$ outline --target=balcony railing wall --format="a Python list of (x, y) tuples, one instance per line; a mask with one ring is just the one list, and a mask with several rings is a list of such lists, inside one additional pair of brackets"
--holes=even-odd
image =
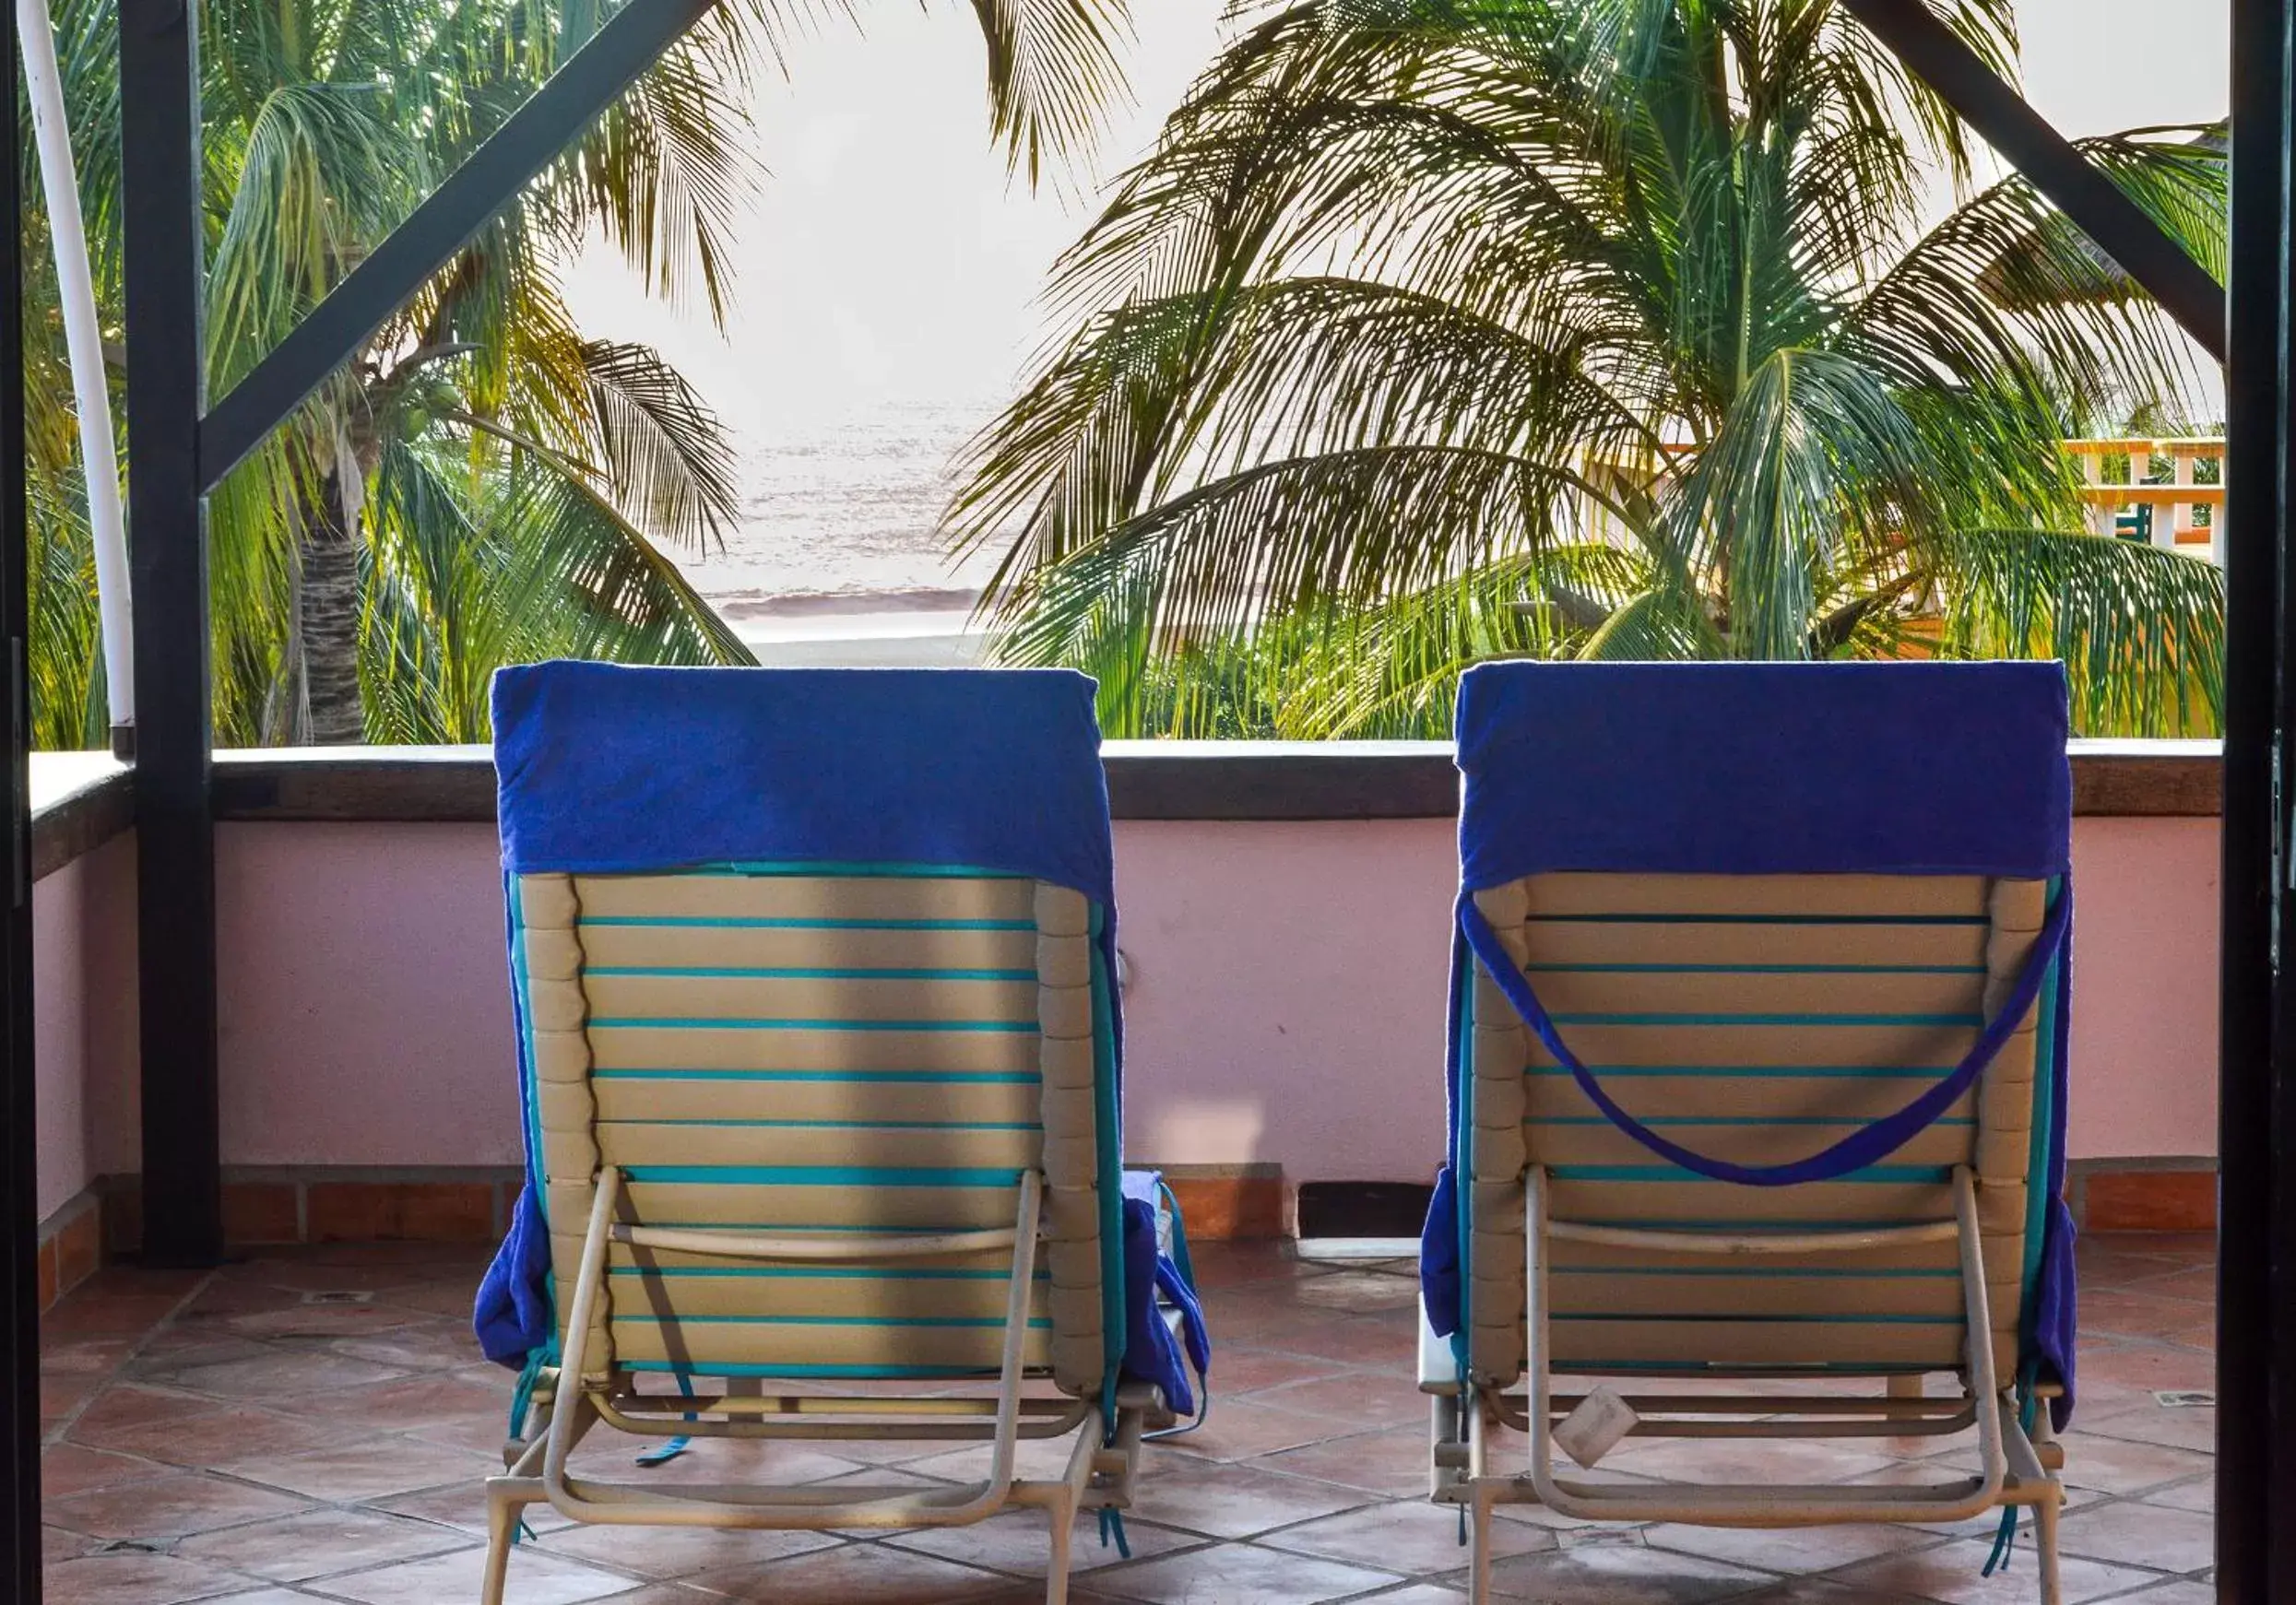
[[(1223, 1172), (1280, 1170), (1286, 1181), (1425, 1180), (1441, 1153), (1440, 1063), (1448, 919), (1455, 872), (1453, 824), (1438, 815), (1441, 755), (1382, 751), (1414, 765), (1353, 789), (1348, 810), (1419, 813), (1402, 818), (1118, 818), (1117, 835), (1129, 1038), (1128, 1148), (1139, 1160)], [(295, 759), (270, 782), (223, 781), (229, 818), (218, 831), (223, 1162), (237, 1173), (497, 1174), (520, 1157), (497, 851), (482, 755), (451, 754), (395, 793), (325, 760)], [(2218, 821), (2204, 813), (2216, 766), (2207, 749), (2183, 744), (2084, 757), (2075, 847), (2078, 880), (2072, 1152), (2084, 1161), (2204, 1162), (2214, 1152)], [(54, 867), (38, 884), (43, 1210), (136, 1167), (133, 835), (120, 833)], [(1297, 813), (1283, 786), (1225, 780), (1234, 806), (1144, 785), (1135, 774), (1116, 785), (1118, 813)]]

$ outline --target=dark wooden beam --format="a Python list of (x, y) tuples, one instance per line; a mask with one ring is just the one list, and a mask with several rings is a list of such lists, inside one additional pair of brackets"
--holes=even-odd
[(212, 725), (206, 504), (197, 455), (197, 428), (205, 395), (203, 322), (205, 253), (196, 18), (184, 0), (122, 0), (120, 10), (128, 477), (137, 721), (136, 781), (142, 1160), (146, 1257), (160, 1264), (211, 1265), (221, 1254), (213, 835), (208, 790)]
[(2290, 398), (2287, 388), (2290, 137), (2288, 100), (2290, 0), (2232, 0), (2230, 305), (2224, 568), (2228, 601), (2220, 949), (2218, 1389), (2216, 1516), (2218, 1598), (2240, 1605), (2290, 1599), (2296, 1516), (2289, 1510), (2296, 1382), (2284, 1311), (2296, 1234), (2285, 1200), (2290, 1177), (2286, 1134), (2290, 1051), (2283, 930), (2290, 915), (2279, 769), (2286, 720), (2287, 628), (2284, 564)]
[[(4, 655), (7, 736), (5, 910), (0, 915), (0, 1594), (27, 1605), (40, 1605), (41, 1578), (37, 1146), (30, 976), (31, 922), (26, 742), (29, 728), (26, 585), (28, 530), (21, 301), (21, 230), (12, 228), (0, 250), (0, 655)], [(0, 130), (0, 216), (22, 218), (20, 124), (12, 109)], [(20, 77), (13, 7), (0, 22), (0, 81), (14, 89)]]
[(631, 0), (554, 72), (453, 174), (321, 301), (285, 339), (218, 403), (200, 429), (202, 490), (211, 490), (330, 375), (354, 357), (364, 342), (546, 167), (570, 148), (660, 56), (712, 8), (716, 0)]
[(2165, 311), (2220, 363), (2227, 359), (2226, 291), (2157, 222), (2065, 139), (1921, 0), (1844, 0), (1844, 6), (1923, 80), (1998, 153), (2162, 306)]

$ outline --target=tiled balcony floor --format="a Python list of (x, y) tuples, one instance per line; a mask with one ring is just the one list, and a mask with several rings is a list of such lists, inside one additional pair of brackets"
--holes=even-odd
[[(284, 1251), (207, 1275), (108, 1269), (52, 1313), (47, 1330), (48, 1595), (53, 1605), (278, 1605), (318, 1599), (373, 1605), (457, 1605), (476, 1599), (485, 1475), (496, 1465), (509, 1379), (478, 1362), (464, 1322), (480, 1258), (471, 1252), (409, 1245)], [(1272, 1246), (1212, 1245), (1199, 1252), (1218, 1348), (1214, 1416), (1199, 1434), (1148, 1449), (1128, 1564), (1080, 1535), (1078, 1602), (1368, 1600), (1425, 1605), (1462, 1599), (1455, 1514), (1424, 1504), (1425, 1405), (1410, 1386), (1414, 1287), (1401, 1267), (1343, 1270), (1296, 1264)], [(2124, 1236), (2085, 1242), (2084, 1403), (2067, 1446), (2071, 1511), (2063, 1524), (2067, 1600), (2203, 1605), (2211, 1551), (2210, 1409), (2161, 1407), (2154, 1391), (2212, 1387), (2209, 1242)], [(1935, 1532), (1849, 1528), (1786, 1533), (1589, 1528), (1519, 1507), (1502, 1520), (1501, 1593), (1550, 1605), (1686, 1605), (1722, 1600), (1802, 1605), (1916, 1599), (1971, 1605), (2038, 1599), (2029, 1547), (2004, 1575), (1981, 1582), (1981, 1524)], [(567, 1528), (538, 1508), (539, 1540), (513, 1562), (516, 1605), (705, 1605), (727, 1599), (840, 1605), (1040, 1599), (1041, 1517), (878, 1540)], [(1605, 1465), (1726, 1477), (1785, 1453), (1793, 1478), (1894, 1479), (1934, 1441), (1893, 1440), (1894, 1448), (1628, 1446)], [(964, 1465), (922, 1445), (848, 1454), (706, 1444), (662, 1476), (721, 1475), (768, 1456), (783, 1475), (887, 1477), (855, 1461), (897, 1462), (898, 1479), (963, 1476)], [(364, 1303), (306, 1303), (327, 1292), (370, 1294)]]

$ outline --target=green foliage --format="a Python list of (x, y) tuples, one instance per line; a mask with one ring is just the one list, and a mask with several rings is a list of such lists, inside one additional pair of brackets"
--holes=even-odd
[[(2007, 654), (2065, 656), (2083, 729), (2152, 733), (2212, 729), (2220, 712), (2221, 574), (2197, 559), (2079, 534), (2083, 511), (2059, 439), (2140, 416), (2163, 428), (2190, 410), (2195, 353), (2149, 300), (2018, 178), (1977, 187), (1967, 133), (1947, 109), (1830, 0), (1291, 0), (1242, 6), (1234, 37), (1058, 270), (1050, 299), (1065, 328), (1009, 410), (975, 443), (950, 523), (960, 546), (1009, 541), (988, 603), (1005, 661), (1076, 664), (1102, 678), (1104, 719), (1118, 733), (1255, 728), (1297, 736), (1441, 734), (1458, 671), (1487, 655), (1686, 658)], [(2223, 144), (2207, 130), (2154, 130), (2084, 142), (2087, 154), (2215, 272), (2225, 254)], [(2015, 70), (2009, 0), (1950, 0), (1947, 19), (1998, 68)], [(1950, 215), (1923, 222), (1940, 178), (1957, 188)]]
[[(538, 178), (217, 491), (210, 503), (215, 721), (224, 745), (310, 739), (315, 656), (333, 648), (306, 631), (330, 518), (356, 547), (357, 627), (341, 637), (360, 693), (349, 725), (376, 741), (486, 739), (488, 680), (496, 666), (558, 655), (679, 664), (748, 662), (748, 652), (666, 555), (720, 543), (739, 514), (732, 448), (717, 418), (657, 351), (586, 337), (560, 294), (564, 268), (588, 238), (611, 242), (651, 293), (725, 313), (737, 222), (759, 177), (746, 83), (779, 65), (791, 32), (849, 15), (846, 0), (728, 0)], [(201, 8), (209, 393), (226, 393), (612, 14), (605, 0), (206, 0)], [(24, 219), (34, 527), (32, 667), (39, 745), (98, 743), (105, 724), (89, 539), (76, 460), (68, 374), (43, 218)], [(1117, 73), (1124, 0), (976, 0), (997, 135), (1028, 175), (1087, 140)], [(121, 340), (118, 0), (55, 0), (59, 51), (107, 342)], [(26, 136), (26, 194), (40, 194)]]

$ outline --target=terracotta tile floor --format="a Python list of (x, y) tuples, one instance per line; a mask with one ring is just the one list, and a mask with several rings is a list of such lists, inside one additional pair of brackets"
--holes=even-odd
[[(53, 1605), (279, 1605), (319, 1599), (380, 1605), (456, 1605), (476, 1599), (485, 1476), (499, 1446), (509, 1378), (478, 1361), (462, 1319), (481, 1260), (465, 1250), (379, 1244), (272, 1253), (208, 1275), (107, 1269), (51, 1314), (46, 1331), (48, 1594)], [(1148, 1450), (1127, 1562), (1080, 1535), (1078, 1603), (1371, 1600), (1422, 1605), (1462, 1599), (1455, 1513), (1425, 1505), (1425, 1408), (1411, 1386), (1414, 1288), (1404, 1266), (1337, 1269), (1299, 1264), (1273, 1246), (1211, 1245), (1199, 1252), (1218, 1350), (1213, 1418), (1199, 1434)], [(2154, 1392), (2212, 1386), (2207, 1239), (2124, 1237), (2085, 1242), (2084, 1400), (2068, 1448), (2067, 1600), (2195, 1605), (2209, 1599), (2212, 1410), (2162, 1406)], [(1849, 1604), (1859, 1599), (1979, 1605), (2038, 1599), (2028, 1548), (2005, 1575), (1981, 1580), (1985, 1523), (1926, 1530), (1846, 1528), (1780, 1532), (1596, 1528), (1517, 1506), (1502, 1519), (1497, 1577), (1503, 1597), (1556, 1605)], [(1038, 1516), (863, 1541), (817, 1536), (572, 1528), (540, 1509), (512, 1571), (515, 1605), (705, 1605), (728, 1599), (847, 1605), (1038, 1599), (1043, 1548)], [(1782, 1475), (1896, 1481), (1967, 1454), (1955, 1443), (1900, 1439), (1880, 1446), (1627, 1446), (1616, 1469), (1758, 1475), (1767, 1454)], [(840, 1451), (706, 1445), (659, 1476), (709, 1476), (771, 1463), (783, 1478), (961, 1479), (970, 1462), (924, 1446)]]

